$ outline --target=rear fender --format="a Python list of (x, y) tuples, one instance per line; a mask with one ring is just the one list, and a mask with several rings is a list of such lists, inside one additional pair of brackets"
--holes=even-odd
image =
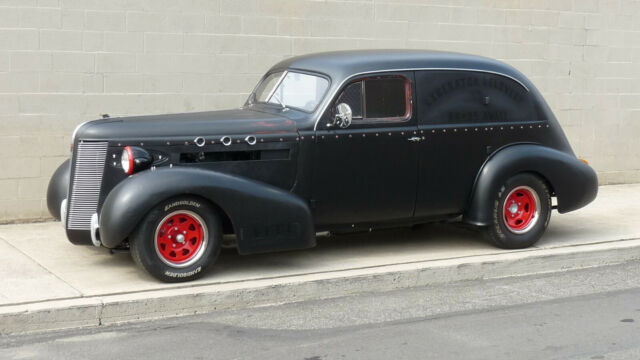
[(148, 170), (132, 176), (121, 182), (108, 194), (100, 213), (100, 236), (102, 244), (109, 248), (116, 247), (131, 234), (139, 223), (154, 206), (164, 200), (181, 195), (196, 195), (208, 200), (223, 210), (230, 218), (237, 236), (238, 250), (241, 254), (308, 248), (315, 245), (315, 233), (310, 209), (307, 203), (295, 194), (267, 184), (242, 177), (208, 170), (184, 167), (161, 168), (154, 171)]
[(534, 173), (543, 178), (548, 182), (557, 198), (558, 212), (564, 213), (578, 209), (588, 204), (596, 197), (598, 189), (598, 182), (596, 173), (592, 168), (579, 160), (573, 155), (550, 148), (533, 144), (521, 144), (509, 146), (500, 150), (487, 160), (477, 176), (469, 206), (463, 217), (463, 221), (477, 225), (489, 225), (492, 221), (493, 198), (508, 178), (516, 174), (526, 172)]

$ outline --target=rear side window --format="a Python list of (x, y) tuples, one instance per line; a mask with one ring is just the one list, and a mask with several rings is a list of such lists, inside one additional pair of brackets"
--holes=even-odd
[(404, 78), (383, 78), (379, 79), (364, 80), (366, 104), (365, 102), (366, 118), (383, 118), (404, 117), (407, 110), (407, 97)]
[(416, 72), (418, 111), (420, 124), (467, 124), (520, 122), (541, 120), (540, 113), (530, 93), (524, 86), (512, 79), (501, 75), (481, 72), (467, 71), (428, 70)]
[(379, 120), (383, 121), (404, 120), (410, 118), (411, 106), (410, 83), (408, 79), (402, 76), (384, 76), (359, 80), (348, 85), (339, 96), (335, 104), (346, 103), (351, 107), (354, 121), (372, 121)]

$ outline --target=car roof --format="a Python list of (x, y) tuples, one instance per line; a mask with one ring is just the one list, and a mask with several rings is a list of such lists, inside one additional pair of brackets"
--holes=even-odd
[(315, 53), (285, 59), (272, 67), (271, 71), (285, 69), (297, 69), (323, 73), (328, 75), (335, 81), (339, 82), (356, 74), (394, 70), (437, 69), (464, 69), (491, 72), (507, 75), (525, 84), (529, 83), (525, 77), (517, 70), (509, 65), (497, 60), (480, 56), (460, 53), (429, 50), (409, 50), (388, 49), (384, 50), (356, 50)]

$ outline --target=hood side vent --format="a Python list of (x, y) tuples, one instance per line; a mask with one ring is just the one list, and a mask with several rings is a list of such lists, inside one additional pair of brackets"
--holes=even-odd
[(245, 161), (270, 160), (288, 160), (290, 157), (290, 149), (266, 149), (264, 150), (232, 151), (204, 152), (186, 152), (180, 154), (180, 163), (195, 163), (218, 162)]

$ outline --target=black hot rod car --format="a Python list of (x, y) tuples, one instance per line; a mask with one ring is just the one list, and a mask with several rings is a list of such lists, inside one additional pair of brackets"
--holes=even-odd
[(583, 207), (597, 196), (597, 178), (592, 168), (575, 156), (556, 118), (533, 84), (514, 68), (495, 60), (469, 55), (432, 51), (374, 50), (321, 53), (287, 59), (273, 66), (259, 82), (241, 109), (196, 113), (99, 119), (79, 125), (74, 132), (72, 158), (61, 165), (50, 181), (47, 198), (51, 215), (62, 220), (70, 242), (130, 250), (136, 263), (162, 281), (182, 281), (198, 278), (219, 254), (223, 234), (235, 234), (238, 253), (245, 254), (314, 247), (317, 232), (345, 232), (454, 219), (483, 228), (492, 243), (503, 248), (524, 248), (536, 242), (547, 228), (552, 207), (563, 213)]

